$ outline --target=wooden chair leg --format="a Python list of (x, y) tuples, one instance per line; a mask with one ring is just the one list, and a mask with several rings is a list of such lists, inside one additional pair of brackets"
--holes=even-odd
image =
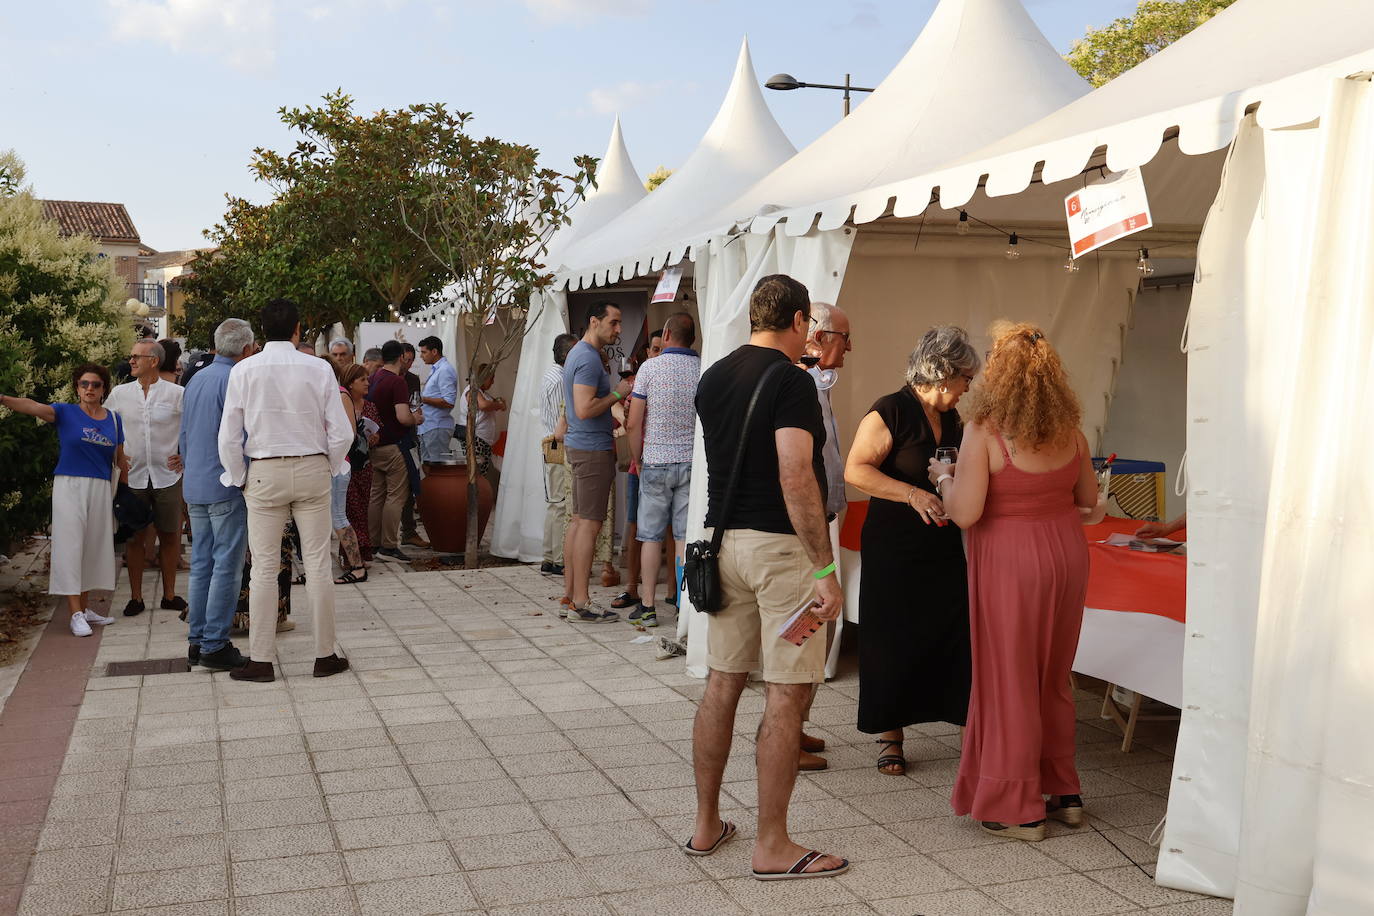
[(1138, 692), (1133, 692), (1133, 700), (1130, 706), (1130, 711), (1126, 724), (1122, 746), (1123, 753), (1130, 752), (1136, 727), (1138, 722), (1143, 698)]

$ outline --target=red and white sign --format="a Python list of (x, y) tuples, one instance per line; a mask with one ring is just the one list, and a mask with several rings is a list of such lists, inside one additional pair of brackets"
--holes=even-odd
[(1133, 168), (1113, 175), (1066, 196), (1065, 207), (1072, 257), (1078, 258), (1114, 241), (1151, 227), (1153, 224), (1143, 179), (1139, 169)]
[(673, 302), (676, 298), (683, 272), (683, 268), (679, 266), (667, 267), (662, 273), (658, 284), (651, 299), (651, 303)]

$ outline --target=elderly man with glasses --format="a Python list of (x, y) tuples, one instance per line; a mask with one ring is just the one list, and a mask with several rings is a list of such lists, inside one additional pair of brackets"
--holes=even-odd
[[(130, 462), (129, 485), (153, 510), (154, 527), (160, 536), (159, 563), (162, 585), (161, 609), (185, 612), (188, 603), (174, 592), (180, 555), (180, 533), (182, 522), (181, 458), (178, 445), (184, 388), (163, 379), (159, 371), (166, 354), (161, 344), (146, 338), (134, 344), (128, 359), (133, 380), (114, 387), (105, 406), (119, 414), (124, 426), (125, 450)], [(148, 550), (152, 545), (152, 529), (139, 532), (128, 541), (125, 554), (132, 596), (123, 610), (124, 616), (134, 616), (145, 611), (142, 585)]]

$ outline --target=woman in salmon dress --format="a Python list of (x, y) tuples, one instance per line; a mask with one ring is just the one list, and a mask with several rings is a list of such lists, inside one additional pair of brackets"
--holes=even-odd
[(1074, 760), (1076, 718), (1069, 677), (1076, 651), (1087, 586), (1089, 559), (1082, 528), (1083, 512), (1097, 504), (1097, 484), (1086, 440), (1078, 428), (1082, 413), (1057, 353), (1037, 327), (1021, 324), (997, 327), (981, 385), (973, 394), (957, 468), (931, 460), (931, 475), (950, 518), (966, 532), (973, 677), (968, 720), (952, 802), (955, 814), (969, 814), (994, 835), (1033, 841), (1043, 840), (1047, 815), (1074, 825), (1083, 822), (1080, 786)]

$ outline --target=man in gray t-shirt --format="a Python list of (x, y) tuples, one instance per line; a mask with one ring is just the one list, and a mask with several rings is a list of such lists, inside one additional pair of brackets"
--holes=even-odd
[(570, 579), (572, 606), (567, 610), (568, 619), (591, 623), (617, 620), (620, 615), (592, 604), (589, 595), (589, 579), (596, 539), (603, 524), (616, 471), (611, 406), (631, 392), (631, 382), (623, 380), (613, 389), (601, 357), (601, 349), (618, 341), (621, 329), (621, 310), (605, 300), (593, 305), (588, 314), (588, 327), (584, 336), (570, 351), (564, 365), (565, 406), (566, 416), (565, 455), (572, 478), (572, 517), (567, 530), (564, 549), (565, 574)]

